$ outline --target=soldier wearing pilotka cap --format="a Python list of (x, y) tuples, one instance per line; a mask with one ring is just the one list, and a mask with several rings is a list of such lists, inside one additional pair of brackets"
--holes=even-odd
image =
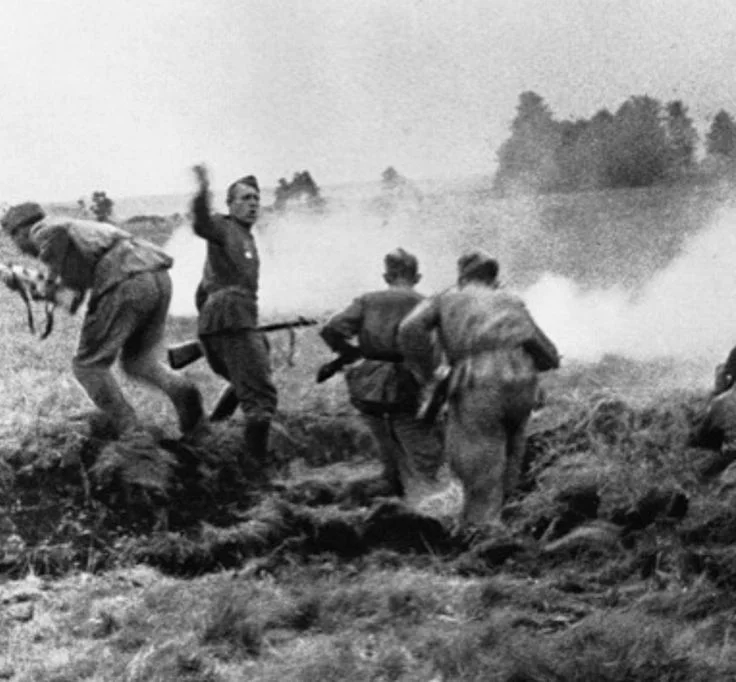
[[(319, 333), (332, 350), (348, 359), (363, 358), (346, 370), (345, 377), (351, 402), (359, 411), (376, 440), (383, 465), (382, 480), (384, 494), (402, 496), (412, 505), (420, 502), (426, 494), (435, 491), (442, 462), (442, 445), (438, 429), (415, 418), (419, 400), (419, 385), (404, 364), (396, 339), (396, 333), (400, 322), (424, 297), (414, 289), (420, 278), (417, 257), (398, 247), (384, 257), (384, 280), (389, 288), (360, 295), (346, 308), (332, 317)], [(434, 367), (437, 359), (432, 342), (424, 346), (423, 360)]]
[(245, 451), (260, 464), (261, 479), (265, 479), (269, 468), (269, 437), (271, 425), (277, 406), (277, 390), (273, 382), (268, 343), (264, 334), (258, 331), (258, 297), (260, 260), (252, 229), (259, 216), (260, 202), (260, 189), (255, 175), (247, 175), (232, 182), (227, 191), (228, 215), (211, 212), (209, 185), (205, 167), (198, 165), (195, 169), (200, 188), (193, 200), (193, 229), (196, 235), (207, 241), (207, 254), (201, 282), (197, 288), (196, 303), (199, 311), (198, 336), (208, 362), (213, 371), (230, 382), (246, 419), (245, 432)]
[(96, 406), (106, 413), (120, 435), (140, 431), (140, 425), (134, 409), (124, 396), (110, 369), (119, 356), (122, 370), (131, 377), (162, 390), (174, 404), (182, 433), (192, 434), (204, 419), (201, 395), (193, 382), (169, 369), (157, 356), (163, 335), (172, 293), (172, 283), (169, 273), (173, 260), (153, 244), (138, 238), (112, 224), (64, 217), (47, 217), (39, 204), (28, 202), (10, 208), (1, 220), (2, 227), (22, 252), (38, 258), (48, 266), (48, 280), (78, 293), (77, 306), (88, 291), (89, 297), (78, 346), (73, 362), (74, 375)]
[(452, 470), (463, 485), (464, 497), (461, 524), (471, 526), (497, 522), (503, 505), (514, 493), (519, 482), (524, 453), (526, 425), (538, 399), (538, 373), (559, 367), (560, 360), (555, 346), (534, 322), (522, 299), (498, 287), (499, 264), (481, 249), (463, 254), (458, 260), (458, 284), (418, 305), (401, 323), (398, 333), (399, 344), (408, 365), (423, 386), (431, 387), (435, 378), (424, 362), (423, 348), (434, 333), (439, 338), (450, 372), (444, 381), (447, 404), (445, 428), (445, 454)]

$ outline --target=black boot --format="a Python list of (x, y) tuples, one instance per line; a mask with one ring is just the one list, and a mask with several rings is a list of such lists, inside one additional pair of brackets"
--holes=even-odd
[(269, 480), (270, 467), (268, 446), (270, 429), (270, 420), (257, 418), (248, 420), (245, 429), (245, 451), (241, 453), (240, 462), (241, 473), (250, 481), (266, 484)]

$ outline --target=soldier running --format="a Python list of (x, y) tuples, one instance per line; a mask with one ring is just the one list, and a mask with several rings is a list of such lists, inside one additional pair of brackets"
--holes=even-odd
[(49, 287), (60, 286), (77, 291), (78, 303), (86, 292), (90, 293), (77, 350), (73, 360), (74, 375), (96, 406), (106, 413), (120, 435), (141, 429), (134, 409), (124, 396), (111, 371), (112, 364), (119, 356), (122, 370), (131, 377), (161, 390), (170, 398), (177, 412), (181, 431), (186, 434), (194, 432), (204, 419), (200, 392), (191, 381), (169, 369), (158, 357), (172, 294), (172, 282), (168, 271), (173, 263), (172, 259), (154, 245), (108, 223), (59, 217), (47, 217), (40, 204), (29, 202), (10, 207), (0, 222), (22, 253), (38, 258), (48, 266)]
[[(399, 323), (424, 297), (413, 288), (421, 278), (416, 257), (402, 249), (397, 249), (384, 256), (385, 272), (383, 276), (389, 288), (360, 295), (343, 311), (333, 316), (319, 332), (329, 347), (348, 361), (361, 360), (347, 369), (346, 380), (352, 404), (358, 409), (378, 444), (383, 466), (382, 481), (384, 494), (402, 496), (413, 505), (437, 485), (437, 475), (442, 463), (442, 445), (438, 429), (416, 418), (420, 387), (404, 363), (397, 344), (396, 335)], [(417, 355), (432, 370), (436, 364), (433, 344), (428, 340)], [(357, 338), (357, 347), (349, 342)]]
[(521, 299), (498, 288), (498, 262), (482, 251), (471, 251), (458, 260), (458, 285), (425, 301), (416, 307), (401, 324), (399, 330), (399, 345), (410, 367), (425, 386), (431, 386), (433, 378), (424, 359), (424, 349), (430, 335), (436, 330), (451, 369), (447, 389), (447, 416), (445, 436), (445, 453), (451, 468), (463, 485), (464, 497), (461, 525), (475, 526), (498, 521), (503, 503), (514, 492), (519, 480), (525, 446), (525, 428), (537, 400), (538, 371), (559, 367), (559, 357), (553, 344), (536, 325)]

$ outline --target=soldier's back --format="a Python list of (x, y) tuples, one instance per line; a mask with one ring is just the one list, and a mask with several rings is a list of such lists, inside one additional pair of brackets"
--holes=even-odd
[(470, 284), (463, 287), (450, 290), (441, 295), (440, 304), (441, 330), (444, 346), (450, 358), (458, 358), (487, 351), (512, 348), (521, 345), (534, 334), (534, 324), (521, 298), (509, 292), (484, 286)]

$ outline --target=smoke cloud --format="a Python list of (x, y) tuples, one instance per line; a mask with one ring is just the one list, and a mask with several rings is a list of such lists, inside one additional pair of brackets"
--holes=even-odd
[(688, 361), (701, 360), (713, 363), (721, 361), (736, 342), (736, 311), (731, 309), (736, 295), (736, 269), (732, 259), (736, 249), (736, 210), (723, 208), (710, 227), (686, 240), (679, 256), (664, 269), (658, 272), (638, 291), (634, 292), (615, 287), (603, 290), (587, 290), (567, 278), (546, 274), (524, 293), (528, 306), (541, 326), (556, 342), (565, 356), (582, 360), (598, 360), (605, 354), (616, 354), (633, 359), (646, 360), (665, 357)]
[[(678, 257), (635, 291), (619, 286), (603, 289), (590, 288), (563, 275), (545, 273), (521, 293), (533, 315), (567, 360), (596, 361), (609, 353), (636, 360), (665, 358), (714, 364), (722, 360), (736, 341), (736, 298), (736, 268), (731, 260), (736, 252), (736, 209), (730, 208), (719, 212), (710, 226), (685, 241)], [(417, 255), (424, 277), (417, 288), (428, 295), (454, 283), (455, 265), (462, 240), (442, 221), (428, 222), (413, 209), (394, 213), (388, 220), (368, 211), (349, 207), (326, 213), (290, 212), (270, 219), (255, 231), (262, 261), (260, 303), (262, 320), (270, 321), (301, 315), (323, 317), (347, 305), (358, 294), (385, 286), (382, 278), (384, 254), (399, 246)], [(201, 274), (205, 251), (204, 242), (194, 236), (189, 225), (184, 225), (173, 235), (166, 248), (175, 259), (172, 315), (194, 315), (194, 290)], [(524, 227), (517, 222), (516, 239), (539, 239), (539, 226), (532, 221)], [(499, 247), (503, 273), (505, 245), (491, 239)]]
[[(370, 290), (383, 288), (383, 257), (392, 250), (400, 246), (418, 257), (422, 278), (417, 289), (429, 294), (453, 283), (456, 254), (447, 252), (447, 237), (436, 231), (423, 231), (417, 227), (411, 212), (393, 214), (389, 220), (356, 208), (325, 214), (302, 212), (289, 212), (269, 220), (263, 227), (257, 225), (255, 235), (261, 260), (261, 274), (259, 298), (261, 318), (265, 320), (284, 319), (298, 315), (325, 316), (348, 305), (355, 296)], [(167, 250), (174, 258), (174, 297), (171, 308), (172, 315), (195, 315), (194, 290), (200, 278), (205, 255), (205, 243), (193, 234), (190, 225), (184, 225), (175, 232), (167, 245)]]

